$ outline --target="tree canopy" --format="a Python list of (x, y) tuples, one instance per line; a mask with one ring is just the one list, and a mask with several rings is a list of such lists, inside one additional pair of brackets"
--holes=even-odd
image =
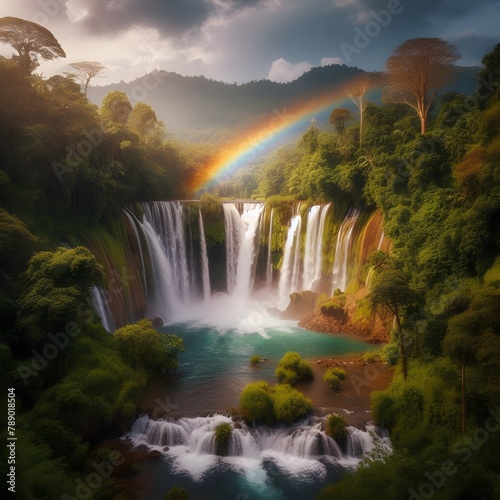
[(99, 62), (93, 61), (82, 61), (69, 64), (77, 71), (79, 77), (81, 80), (84, 87), (84, 94), (87, 98), (87, 90), (90, 83), (91, 79), (101, 74), (105, 70), (105, 66)]
[(462, 57), (455, 46), (439, 38), (416, 38), (408, 40), (399, 46), (389, 58), (386, 63), (386, 72), (388, 76), (388, 93), (391, 100), (407, 104), (416, 110), (421, 121), (421, 133), (425, 134), (426, 130), (427, 119), (437, 91), (444, 85), (449, 82), (454, 72), (453, 63)]
[(29, 75), (39, 65), (38, 60), (39, 57), (45, 60), (52, 60), (59, 57), (65, 58), (66, 54), (53, 34), (48, 30), (39, 24), (15, 17), (4, 17), (0, 19), (0, 42), (6, 44), (10, 45), (16, 50), (17, 54), (14, 58), (19, 64), (21, 70), (24, 75)]

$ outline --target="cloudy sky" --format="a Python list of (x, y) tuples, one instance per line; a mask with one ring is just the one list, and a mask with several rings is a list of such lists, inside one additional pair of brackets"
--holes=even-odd
[[(155, 69), (174, 71), (184, 75), (201, 75), (233, 83), (267, 78), (277, 81), (288, 81), (296, 78), (313, 66), (342, 63), (368, 70), (382, 70), (386, 59), (397, 46), (410, 37), (440, 37), (457, 45), (463, 56), (460, 65), (478, 65), (483, 55), (500, 41), (500, 0), (0, 0), (0, 16), (20, 17), (43, 25), (53, 33), (67, 54), (67, 59), (42, 63), (38, 71), (46, 76), (67, 71), (69, 62), (96, 60), (108, 66), (104, 77), (92, 83), (103, 85), (121, 81), (129, 81)], [(0, 45), (0, 55), (11, 55), (11, 48)]]

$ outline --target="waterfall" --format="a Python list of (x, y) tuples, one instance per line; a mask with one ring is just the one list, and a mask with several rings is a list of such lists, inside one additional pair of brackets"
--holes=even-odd
[(172, 202), (151, 202), (142, 204), (144, 215), (144, 223), (148, 222), (161, 240), (166, 260), (170, 263), (169, 268), (169, 273), (171, 276), (170, 288), (175, 288), (175, 292), (174, 296), (182, 301), (186, 301), (192, 298), (192, 294), (186, 242), (183, 212), (183, 206), (179, 201)]
[(202, 281), (203, 297), (205, 301), (209, 299), (211, 294), (210, 283), (209, 267), (209, 263), (207, 251), (205, 233), (204, 226), (201, 209), (199, 212), (199, 220), (200, 242), (200, 247), (202, 270)]
[(102, 324), (108, 332), (113, 332), (115, 329), (112, 313), (109, 307), (109, 303), (104, 290), (100, 287), (94, 286), (90, 288), (92, 303), (95, 310), (101, 319)]
[(145, 219), (140, 225), (147, 242), (151, 263), (154, 287), (154, 292), (149, 304), (153, 308), (156, 315), (169, 314), (179, 300), (177, 284), (174, 277), (175, 262), (170, 261), (165, 251), (161, 238), (148, 221)]
[[(318, 291), (323, 277), (322, 270), (324, 238), (331, 236), (325, 234), (326, 221), (332, 204), (312, 205), (302, 220), (300, 203), (296, 205), (287, 227), (280, 227), (284, 212), (257, 202), (222, 203), (223, 220), (210, 221), (225, 234), (215, 233), (216, 248), (207, 248), (206, 217), (193, 202), (171, 201), (155, 201), (124, 208), (123, 221), (100, 228), (86, 244), (106, 268), (109, 283), (125, 273), (134, 281), (113, 290), (112, 303), (107, 290), (92, 292), (95, 306), (106, 327), (111, 330), (145, 317), (159, 316), (168, 321), (184, 316), (193, 309), (192, 304), (201, 299), (208, 303), (211, 296), (223, 291), (238, 298), (249, 298), (257, 281), (267, 284), (268, 290), (276, 294), (276, 308), (287, 307), (290, 293), (307, 289)], [(345, 291), (354, 259), (352, 255), (354, 236), (359, 239), (356, 267), (360, 270), (370, 252), (387, 244), (381, 229), (382, 215), (375, 213), (360, 231), (354, 230), (359, 211), (351, 209), (340, 226), (337, 235), (331, 286)], [(283, 233), (283, 254), (278, 282), (273, 284), (273, 239), (281, 239)], [(262, 238), (267, 243), (266, 254), (259, 255)], [(249, 305), (249, 300), (241, 300), (240, 306)]]
[(299, 272), (300, 266), (300, 242), (301, 216), (299, 214), (292, 217), (288, 230), (284, 251), (283, 263), (281, 269), (279, 284), (279, 296), (282, 307), (288, 303), (289, 293), (300, 290), (300, 276)]
[(258, 231), (264, 206), (262, 203), (243, 203), (243, 211), (241, 215), (241, 222), (242, 228), (238, 251), (236, 281), (234, 292), (237, 296), (242, 297), (247, 296), (253, 289), (255, 274), (255, 258), (258, 252), (260, 241), (260, 235)]
[(145, 294), (147, 298), (148, 289), (147, 282), (147, 277), (143, 250), (137, 226), (138, 221), (126, 208), (123, 212), (129, 221), (131, 227), (132, 227), (135, 237), (140, 256), (141, 263), (142, 269), (142, 276), (141, 276), (144, 287)]
[(272, 284), (273, 271), (272, 264), (272, 242), (273, 224), (274, 208), (271, 208), (270, 217), (269, 229), (268, 238), (268, 250), (266, 268), (266, 283), (269, 288)]
[(385, 237), (385, 234), (382, 230), (379, 242), (377, 248), (378, 251), (380, 251), (382, 247), (383, 242)]
[(332, 292), (337, 288), (344, 292), (347, 285), (347, 280), (348, 262), (350, 253), (353, 230), (359, 214), (359, 209), (350, 209), (339, 229), (337, 237), (337, 241), (335, 253), (334, 264), (332, 274)]
[[(349, 426), (347, 441), (341, 445), (325, 434), (322, 428), (324, 424), (322, 419), (314, 419), (286, 426), (271, 427), (263, 426), (249, 426), (242, 422), (235, 423), (231, 418), (220, 414), (207, 417), (183, 418), (176, 420), (153, 420), (146, 416), (142, 416), (137, 419), (127, 437), (137, 446), (144, 445), (159, 451), (165, 456), (174, 459), (179, 466), (188, 459), (193, 465), (196, 461), (198, 466), (186, 471), (196, 478), (201, 478), (204, 472), (217, 464), (215, 429), (221, 423), (228, 423), (232, 429), (228, 445), (228, 460), (234, 460), (237, 456), (249, 460), (246, 464), (247, 468), (263, 467), (263, 462), (270, 459), (274, 461), (279, 470), (293, 474), (299, 472), (302, 467), (309, 469), (317, 467), (321, 468), (321, 459), (330, 459), (341, 465), (351, 467), (356, 464), (368, 453), (374, 450), (376, 443), (389, 454), (392, 449), (388, 433), (384, 430), (369, 425), (365, 431)], [(240, 461), (239, 465), (245, 467), (245, 463)]]
[(322, 264), (323, 252), (322, 254), (324, 228), (327, 214), (331, 204), (313, 206), (309, 211), (307, 221), (306, 240), (304, 256), (304, 264), (303, 287), (307, 289), (313, 290), (315, 282), (321, 278)]
[(234, 204), (230, 203), (223, 204), (226, 247), (226, 267), (227, 291), (230, 295), (236, 285), (236, 278), (238, 266), (238, 258), (241, 235), (243, 230), (239, 212)]

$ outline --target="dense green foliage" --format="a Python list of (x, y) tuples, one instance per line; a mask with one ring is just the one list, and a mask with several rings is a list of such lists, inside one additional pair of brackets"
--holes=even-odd
[(313, 378), (313, 373), (310, 364), (303, 360), (301, 358), (299, 354), (295, 352), (287, 352), (279, 362), (278, 366), (274, 372), (280, 383), (289, 384), (293, 385), (300, 382), (312, 380)]
[[(175, 336), (158, 334), (149, 324), (129, 325), (126, 332), (115, 340), (103, 329), (91, 303), (89, 287), (104, 284), (104, 271), (88, 249), (81, 246), (82, 236), (112, 224), (123, 205), (131, 202), (184, 195), (186, 181), (197, 169), (201, 160), (187, 160), (184, 145), (166, 139), (164, 126), (150, 107), (142, 103), (131, 104), (125, 94), (113, 93), (105, 99), (101, 108), (89, 103), (72, 76), (56, 76), (46, 79), (31, 73), (35, 66), (27, 60), (0, 58), (0, 205), (0, 367), (2, 388), (15, 387), (18, 425), (18, 494), (20, 498), (60, 498), (63, 493), (74, 494), (77, 480), (92, 471), (88, 451), (90, 442), (126, 430), (136, 416), (138, 402), (147, 380), (177, 366), (176, 356), (182, 349), (182, 342)], [(113, 496), (111, 486), (104, 482), (101, 495)], [(34, 63), (39, 46), (33, 46), (27, 56)], [(0, 471), (5, 478), (7, 462), (1, 459)], [(44, 29), (40, 27), (42, 36), (57, 48)], [(60, 242), (70, 242), (75, 248), (64, 248)], [(7, 390), (2, 390), (0, 401), (4, 404)]]
[(183, 342), (180, 338), (174, 335), (166, 334), (160, 334), (152, 325), (152, 320), (143, 319), (132, 325), (128, 325), (116, 330), (113, 337), (116, 344), (123, 357), (136, 369), (142, 369), (150, 371), (156, 374), (170, 371), (178, 367), (177, 355), (184, 351)]
[(305, 397), (298, 391), (294, 389), (288, 384), (282, 384), (272, 387), (266, 382), (260, 381), (247, 385), (242, 392), (239, 405), (242, 415), (251, 422), (257, 422), (269, 424), (276, 422), (292, 423), (306, 416), (312, 409), (311, 400)]
[(498, 44), (492, 53), (485, 57), (477, 93), (472, 99), (455, 93), (443, 96), (439, 107), (435, 109), (426, 135), (415, 134), (410, 127), (411, 114), (386, 113), (389, 107), (371, 108), (379, 130), (367, 131), (367, 153), (358, 165), (364, 165), (364, 181), (359, 202), (381, 208), (385, 219), (384, 230), (393, 242), (394, 249), (389, 260), (380, 254), (372, 257), (375, 273), (371, 301), (389, 308), (396, 315), (397, 327), (390, 344), (383, 350), (384, 358), (402, 363), (388, 390), (372, 393), (372, 405), (375, 422), (390, 429), (396, 452), (383, 463), (372, 462), (324, 491), (319, 498), (385, 498), (496, 498), (500, 493), (498, 462), (498, 408), (500, 401), (498, 386), (500, 352), (499, 331), (500, 292), (499, 273), (500, 235), (499, 96), (498, 60), (500, 49)]

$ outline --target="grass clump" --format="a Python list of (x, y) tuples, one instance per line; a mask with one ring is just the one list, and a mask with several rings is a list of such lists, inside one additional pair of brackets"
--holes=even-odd
[(325, 373), (323, 379), (326, 382), (330, 389), (338, 390), (340, 387), (341, 380), (344, 380), (346, 377), (346, 371), (340, 368), (335, 367), (333, 368), (329, 368)]
[(305, 381), (309, 381), (313, 379), (313, 373), (310, 364), (303, 360), (297, 352), (287, 352), (281, 359), (275, 372), (275, 374), (281, 384), (282, 383), (293, 385), (299, 382)]
[(342, 416), (334, 413), (329, 416), (326, 422), (325, 429), (325, 433), (330, 437), (340, 444), (344, 444), (347, 440), (348, 434), (347, 426), (345, 421)]
[(230, 423), (224, 422), (217, 425), (215, 429), (216, 449), (216, 454), (220, 456), (227, 456), (229, 451), (229, 442), (231, 437), (232, 429)]
[(253, 365), (258, 365), (260, 363), (261, 359), (260, 355), (256, 354), (255, 354), (250, 357), (250, 363)]

